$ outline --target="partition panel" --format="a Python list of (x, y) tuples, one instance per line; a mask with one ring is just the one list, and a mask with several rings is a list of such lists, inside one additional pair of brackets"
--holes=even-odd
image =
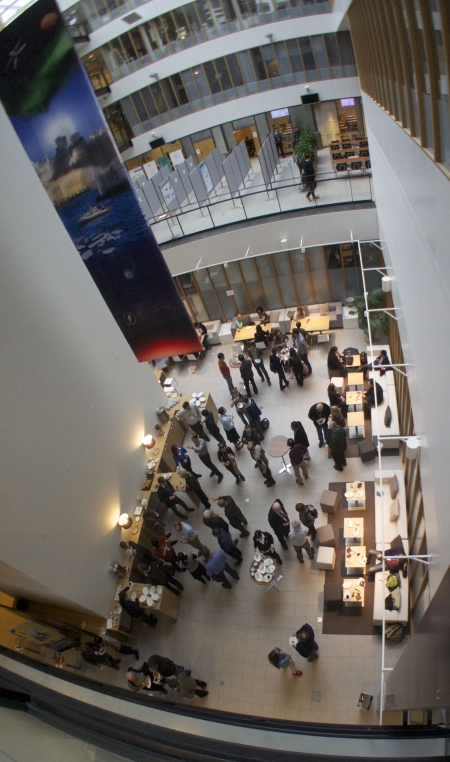
[(216, 148), (212, 153), (211, 155), (214, 159), (219, 177), (221, 181), (225, 176), (225, 172), (224, 171), (222, 158), (220, 152), (218, 148)]
[(187, 199), (187, 195), (182, 181), (181, 176), (177, 168), (171, 173), (170, 178), (176, 197), (180, 209), (182, 205)]
[(189, 176), (192, 183), (193, 187), (197, 200), (199, 204), (207, 200), (208, 196), (205, 186), (200, 174), (198, 167), (194, 167), (196, 168), (191, 172)]
[(213, 153), (213, 152), (206, 157), (205, 162), (209, 172), (213, 185), (214, 190), (220, 182), (220, 179)]
[(179, 165), (178, 168), (179, 175), (187, 196), (188, 200), (191, 193), (195, 194), (193, 186), (189, 176), (189, 168), (186, 162)]

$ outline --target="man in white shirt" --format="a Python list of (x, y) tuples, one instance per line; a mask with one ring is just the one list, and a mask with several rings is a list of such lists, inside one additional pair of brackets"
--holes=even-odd
[(193, 529), (193, 527), (186, 522), (176, 521), (174, 524), (175, 531), (181, 534), (181, 544), (189, 544), (195, 548), (199, 551), (199, 555), (205, 555), (205, 551), (209, 552), (207, 548), (201, 542), (197, 531)]
[(305, 550), (311, 560), (314, 558), (315, 550), (311, 547), (307, 538), (308, 528), (304, 526), (297, 520), (293, 520), (291, 523), (291, 530), (288, 536), (297, 555), (297, 557), (300, 563), (304, 563), (303, 554), (303, 549)]
[(180, 411), (176, 413), (175, 417), (182, 422), (186, 429), (190, 427), (198, 436), (207, 441), (210, 441), (210, 439), (203, 429), (203, 417), (200, 411), (200, 408), (196, 405), (187, 401), (185, 401)]

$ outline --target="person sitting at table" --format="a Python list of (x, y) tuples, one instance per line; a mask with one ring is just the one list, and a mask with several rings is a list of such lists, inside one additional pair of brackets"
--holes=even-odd
[[(369, 387), (367, 391), (363, 392), (362, 399), (363, 404), (364, 416), (367, 420), (371, 415), (371, 408), (375, 406), (375, 390), (374, 383), (373, 379), (369, 379)], [(383, 403), (384, 395), (383, 390), (381, 386), (378, 382), (375, 382), (376, 388), (376, 399), (377, 405), (381, 405)]]
[(330, 424), (331, 421), (336, 422), (338, 426), (345, 427), (346, 420), (345, 419), (340, 408), (336, 406), (331, 406), (330, 410), (330, 414), (328, 420)]
[(270, 315), (266, 312), (264, 310), (262, 306), (258, 306), (256, 310), (256, 312), (260, 321), (260, 324), (265, 324), (270, 323)]
[(266, 329), (265, 331), (260, 323), (258, 326), (257, 324), (256, 330), (254, 335), (254, 339), (255, 343), (264, 343), (267, 348), (268, 344), (268, 339), (269, 333)]
[(254, 534), (253, 539), (254, 548), (264, 554), (273, 558), (282, 566), (283, 562), (281, 558), (275, 549), (273, 536), (268, 532), (264, 532), (260, 530), (256, 530)]
[(333, 372), (333, 375), (341, 376), (342, 377), (347, 378), (348, 374), (347, 368), (346, 368), (344, 363), (344, 359), (339, 353), (337, 346), (332, 346), (329, 351), (327, 360), (327, 364), (328, 370)]
[(247, 324), (242, 315), (243, 314), (238, 314), (235, 321), (236, 329), (238, 330), (245, 327)]
[(304, 318), (305, 316), (303, 308), (301, 306), (297, 306), (294, 316), (294, 320), (300, 320)]
[(296, 350), (294, 347), (291, 347), (289, 351), (289, 363), (292, 370), (297, 381), (298, 386), (303, 387), (303, 363)]
[[(408, 559), (402, 560), (405, 555), (403, 546), (397, 546), (399, 547), (390, 548), (384, 551), (385, 559), (385, 570), (391, 572), (402, 572), (403, 577), (407, 578)], [(383, 570), (382, 553), (377, 550), (373, 550), (369, 549), (367, 556), (367, 562), (372, 558), (379, 562), (378, 564), (368, 566), (367, 571), (368, 574), (373, 574)], [(400, 558), (389, 558), (392, 556), (400, 556)]]
[(195, 473), (192, 467), (191, 461), (186, 449), (182, 446), (172, 445), (171, 450), (175, 464), (175, 468), (180, 467), (187, 471), (191, 472), (194, 477), (200, 477), (203, 475)]
[(286, 334), (282, 333), (280, 329), (275, 329), (273, 343), (273, 348), (279, 351), (287, 346), (287, 342), (288, 340)]
[(345, 397), (339, 393), (334, 383), (330, 383), (328, 387), (328, 394), (330, 406), (335, 406), (339, 407), (344, 418), (346, 418), (348, 409)]
[(380, 355), (378, 355), (372, 363), (367, 364), (362, 364), (359, 370), (364, 373), (364, 378), (367, 378), (367, 371), (374, 369), (379, 371), (380, 377), (386, 374), (386, 370), (389, 370), (390, 362), (386, 350), (382, 349), (384, 350), (380, 350)]

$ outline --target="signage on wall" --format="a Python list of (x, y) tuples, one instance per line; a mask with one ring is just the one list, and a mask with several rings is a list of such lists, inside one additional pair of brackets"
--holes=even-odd
[(339, 100), (342, 107), (353, 106), (355, 105), (355, 101), (354, 98), (344, 98)]
[(146, 221), (84, 68), (78, 58), (56, 2), (52, 0), (38, 0), (0, 32), (0, 100), (40, 180), (84, 263), (135, 356), (142, 362), (170, 355), (199, 351), (201, 345), (154, 236)]
[(287, 108), (283, 108), (277, 110), (271, 111), (271, 116), (273, 119), (283, 117), (288, 117), (289, 115), (289, 109)]

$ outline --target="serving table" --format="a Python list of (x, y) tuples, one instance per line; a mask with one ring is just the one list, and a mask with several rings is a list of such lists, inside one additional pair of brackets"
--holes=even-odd
[[(176, 621), (178, 618), (180, 606), (181, 598), (165, 587), (163, 585), (160, 599), (154, 603), (154, 606), (150, 606), (145, 602), (140, 602), (140, 606), (147, 612), (159, 612), (164, 614), (170, 618)], [(152, 583), (133, 583), (133, 588), (132, 589), (136, 594), (137, 601), (142, 596), (144, 587), (150, 588)]]
[[(238, 343), (242, 341), (248, 341), (253, 340), (256, 330), (257, 325), (250, 325), (236, 330), (234, 338), (234, 343)], [(266, 331), (271, 332), (271, 323), (267, 323), (262, 325), (263, 330)]]
[(364, 572), (367, 560), (366, 557), (366, 547), (362, 545), (349, 545), (345, 547), (345, 568), (348, 575), (355, 574), (353, 573), (363, 574)]
[(314, 315), (299, 319), (301, 321), (295, 319), (291, 321), (291, 331), (297, 327), (297, 322), (301, 322), (301, 326), (305, 331), (310, 332), (319, 331), (317, 332), (329, 331), (329, 326), (330, 320), (329, 315)]
[(362, 408), (363, 401), (362, 396), (362, 391), (346, 391), (346, 403), (349, 407), (351, 405), (355, 407), (355, 412), (359, 408), (359, 412), (361, 412)]
[(343, 601), (345, 606), (355, 607), (364, 606), (365, 598), (365, 582), (364, 578), (360, 578), (353, 580), (349, 580), (343, 583), (346, 587), (343, 586)]
[(351, 545), (362, 544), (364, 535), (364, 519), (360, 518), (354, 519), (346, 518), (344, 521), (344, 529), (343, 534), (345, 545)]

